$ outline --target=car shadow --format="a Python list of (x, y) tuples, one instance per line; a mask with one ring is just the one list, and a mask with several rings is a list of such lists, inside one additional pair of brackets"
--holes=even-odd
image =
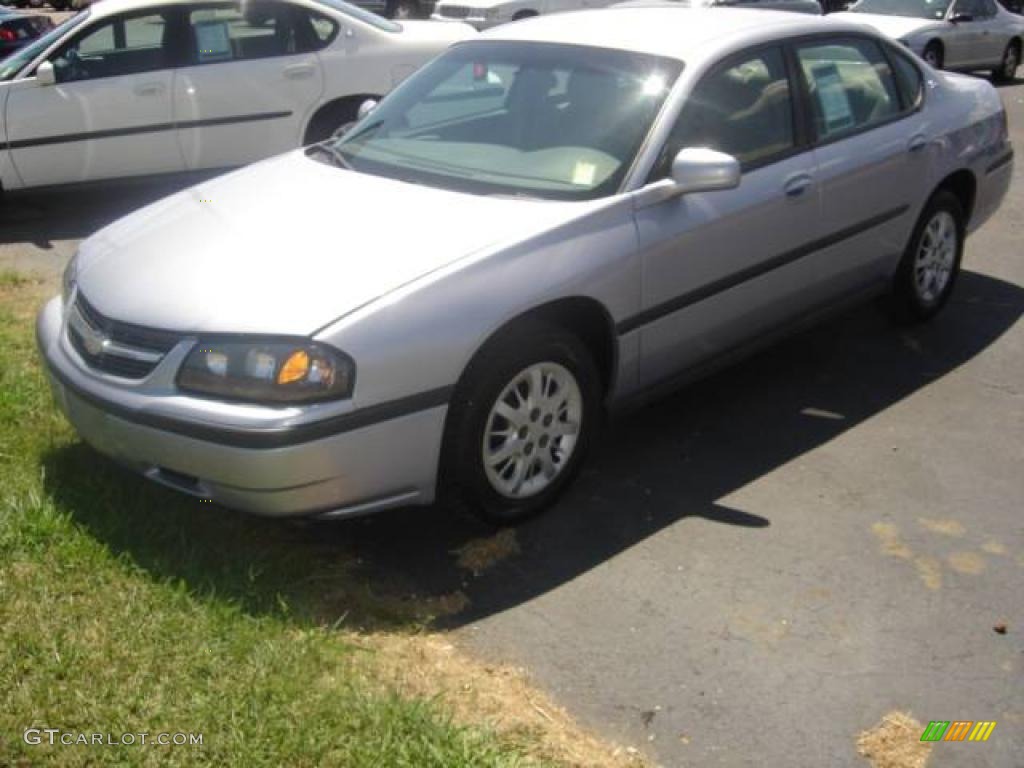
[(157, 181), (141, 181), (30, 194), (13, 194), (0, 200), (0, 245), (24, 243), (46, 250), (52, 248), (55, 241), (82, 239), (114, 221), (135, 211), (145, 205), (199, 182), (204, 177), (196, 175)]
[[(371, 627), (382, 615), (403, 623), (431, 615), (437, 627), (456, 627), (515, 606), (566, 583), (671, 525), (695, 518), (743, 528), (751, 537), (770, 524), (772, 518), (731, 508), (720, 500), (773, 470), (822, 445), (955, 370), (991, 345), (1024, 314), (1024, 288), (978, 273), (964, 272), (952, 302), (932, 324), (897, 329), (874, 304), (859, 308), (612, 423), (579, 480), (551, 511), (516, 528), (514, 536), (441, 508), (398, 510), (346, 521), (291, 523), (253, 518), (181, 498), (111, 467), (79, 443), (59, 449), (46, 457), (46, 488), (91, 535), (161, 579), (184, 583), (195, 592), (222, 594), (252, 612), (275, 610), (283, 593), (305, 605), (297, 614), (322, 623), (348, 615), (349, 622)], [(484, 558), (466, 558), (467, 545)]]

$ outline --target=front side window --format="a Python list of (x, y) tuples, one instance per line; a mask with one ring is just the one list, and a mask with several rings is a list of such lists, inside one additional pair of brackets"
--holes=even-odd
[(300, 41), (290, 14), (290, 7), (282, 3), (266, 2), (244, 2), (206, 7), (191, 11), (189, 18), (194, 63), (203, 64), (284, 56), (301, 52), (305, 46)]
[(951, 0), (861, 0), (848, 9), (852, 12), (909, 17), (937, 20), (945, 19)]
[(849, 39), (797, 47), (797, 55), (809, 92), (818, 138), (830, 140), (886, 121), (900, 113), (900, 104), (893, 75), (887, 60), (877, 43), (864, 39)]
[(345, 163), (358, 171), (462, 191), (559, 199), (590, 199), (614, 193), (622, 182), (682, 66), (681, 62), (648, 55), (571, 45), (507, 42), (459, 44), (407, 80), (359, 125), (332, 146)]
[(168, 68), (170, 64), (167, 36), (168, 21), (162, 12), (115, 17), (100, 23), (81, 34), (63, 48), (51, 59), (58, 83), (134, 74)]
[(655, 170), (655, 177), (667, 176), (672, 160), (679, 150), (690, 147), (704, 147), (713, 149), (735, 156), (744, 168), (760, 165), (782, 156), (794, 148), (795, 140), (791, 95), (783, 56), (778, 48), (770, 48), (729, 63), (708, 75), (699, 83), (685, 103)]

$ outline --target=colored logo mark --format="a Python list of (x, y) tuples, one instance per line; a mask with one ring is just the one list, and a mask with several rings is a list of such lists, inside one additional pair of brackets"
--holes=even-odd
[(924, 742), (953, 741), (987, 741), (991, 735), (996, 725), (996, 721), (930, 721), (920, 739)]

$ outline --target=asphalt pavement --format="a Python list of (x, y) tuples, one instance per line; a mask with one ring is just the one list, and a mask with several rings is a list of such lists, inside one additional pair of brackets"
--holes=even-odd
[[(856, 752), (856, 737), (892, 711), (908, 712), (919, 720), (996, 720), (988, 743), (935, 744), (928, 768), (1024, 766), (1024, 329), (1024, 165), (1019, 152), (1014, 185), (998, 216), (969, 240), (961, 280), (947, 310), (929, 326), (898, 330), (871, 304), (613, 423), (581, 479), (556, 509), (502, 537), (492, 563), (460, 564), (459, 548), (490, 531), (441, 509), (400, 511), (323, 526), (324, 535), (356, 543), (370, 575), (384, 588), (418, 596), (458, 594), (464, 608), (441, 622), (478, 655), (527, 667), (536, 682), (593, 729), (671, 766), (867, 766)], [(52, 282), (81, 237), (170, 188), (148, 188), (124, 192), (68, 194), (0, 208), (0, 268), (40, 274)], [(1001, 88), (1016, 146), (1024, 149), (1024, 83)]]

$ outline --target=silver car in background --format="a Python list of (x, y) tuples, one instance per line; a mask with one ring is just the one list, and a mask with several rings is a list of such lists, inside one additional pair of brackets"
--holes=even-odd
[(776, 10), (817, 15), (822, 15), (824, 7), (816, 0), (628, 0), (617, 4), (613, 7), (640, 7), (665, 4), (693, 8), (746, 8), (762, 10)]
[(1008, 11), (995, 0), (860, 0), (843, 13), (834, 15), (835, 19), (863, 23), (895, 39), (920, 56), (933, 68), (961, 71), (990, 70), (996, 82), (1011, 82), (1015, 77), (1024, 43), (1024, 18)]
[(940, 311), (955, 285), (965, 238), (996, 211), (1011, 181), (1012, 157), (1001, 100), (988, 82), (935, 71), (899, 46), (857, 25), (770, 11), (657, 7), (590, 11), (524, 21), (457, 45), (407, 80), (343, 136), (242, 169), (145, 207), (85, 240), (67, 270), (64, 292), (39, 314), (36, 336), (57, 400), (85, 441), (157, 482), (233, 507), (269, 515), (347, 515), (439, 499), (468, 506), (493, 520), (517, 520), (550, 504), (576, 474), (608, 408), (637, 400), (720, 365), (765, 340), (867, 297), (886, 293), (899, 316), (920, 322)]

